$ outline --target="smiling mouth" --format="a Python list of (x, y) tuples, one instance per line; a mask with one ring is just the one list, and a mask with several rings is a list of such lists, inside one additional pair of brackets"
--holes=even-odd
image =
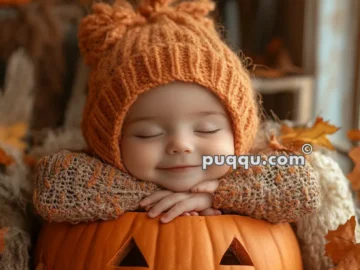
[(186, 171), (200, 167), (200, 165), (195, 165), (197, 166), (181, 166), (173, 167), (163, 168), (159, 168), (160, 170), (169, 171), (175, 172), (180, 171), (178, 172), (182, 171)]

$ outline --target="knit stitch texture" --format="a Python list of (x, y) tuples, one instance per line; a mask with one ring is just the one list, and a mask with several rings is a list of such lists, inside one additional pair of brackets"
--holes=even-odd
[[(128, 211), (141, 211), (139, 203), (143, 198), (162, 188), (151, 182), (138, 180), (128, 174), (83, 153), (75, 153), (65, 150), (43, 158), (38, 165), (35, 183), (34, 202), (39, 213), (47, 220), (60, 222), (65, 221), (76, 223), (101, 219), (113, 219)], [(219, 209), (270, 221), (275, 223), (282, 222), (290, 222), (298, 220), (307, 214), (314, 212), (320, 204), (319, 184), (310, 165), (300, 166), (289, 167), (283, 166), (262, 166), (254, 167), (249, 170), (239, 169), (234, 171), (220, 179), (218, 189), (214, 195), (213, 207)], [(270, 154), (282, 154), (276, 152)]]
[(139, 95), (158, 86), (177, 81), (196, 83), (208, 89), (217, 96), (229, 113), (234, 133), (235, 154), (239, 155), (247, 152), (257, 131), (259, 122), (255, 94), (251, 86), (250, 78), (239, 58), (220, 38), (214, 26), (214, 22), (207, 14), (215, 8), (215, 4), (210, 0), (196, 1), (187, 1), (176, 4), (169, 0), (147, 1), (143, 0), (136, 10), (129, 4), (124, 1), (119, 1), (113, 6), (102, 3), (93, 5), (93, 13), (83, 20), (79, 29), (79, 46), (91, 70), (89, 81), (89, 92), (83, 115), (82, 128), (85, 139), (91, 151), (104, 161), (126, 172), (122, 162), (120, 145), (122, 125), (126, 114)]

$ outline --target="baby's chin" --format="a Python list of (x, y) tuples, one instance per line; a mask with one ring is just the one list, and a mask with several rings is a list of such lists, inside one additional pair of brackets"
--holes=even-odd
[(191, 190), (191, 188), (203, 181), (208, 180), (211, 178), (206, 178), (203, 176), (196, 175), (192, 176), (185, 176), (185, 175), (182, 177), (175, 177), (171, 178), (165, 177), (167, 178), (160, 177), (153, 181), (151, 182), (154, 182), (166, 189), (175, 192), (187, 192)]
[(157, 184), (162, 187), (168, 190), (175, 192), (187, 192), (191, 190), (194, 186), (204, 181), (218, 179), (224, 175), (225, 175), (228, 169), (227, 167), (220, 168), (211, 166), (208, 170), (205, 171), (200, 168), (193, 169), (195, 171), (179, 172), (159, 172), (158, 170), (149, 172), (147, 173), (143, 171), (141, 175), (135, 176), (139, 179), (152, 182)]

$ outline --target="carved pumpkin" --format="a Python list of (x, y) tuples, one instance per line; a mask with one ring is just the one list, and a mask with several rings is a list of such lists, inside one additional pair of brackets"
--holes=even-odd
[(46, 223), (40, 233), (36, 248), (35, 264), (49, 270), (70, 270), (89, 269), (95, 270), (112, 269), (122, 269), (132, 270), (136, 269), (177, 270), (213, 270), (217, 269), (236, 270), (244, 269), (269, 270), (298, 270), (302, 269), (301, 255), (297, 239), (290, 225), (286, 223), (272, 224), (264, 221), (236, 215), (206, 216), (181, 216), (166, 224), (160, 223), (159, 218), (151, 219), (143, 212), (128, 212), (116, 220), (71, 225), (66, 223)]

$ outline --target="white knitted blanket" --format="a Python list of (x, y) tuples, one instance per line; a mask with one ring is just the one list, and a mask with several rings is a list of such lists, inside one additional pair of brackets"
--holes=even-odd
[[(356, 216), (354, 202), (351, 191), (349, 182), (339, 166), (328, 154), (313, 151), (311, 163), (315, 170), (319, 174), (319, 178), (321, 189), (321, 205), (319, 209), (316, 213), (306, 216), (301, 220), (297, 222), (297, 226), (296, 233), (301, 247), (304, 266), (304, 270), (327, 270), (334, 266), (328, 257), (324, 256), (326, 240), (324, 237), (328, 232), (328, 230), (335, 230), (339, 225), (343, 224), (352, 216)], [(356, 238), (358, 243), (360, 234), (359, 226), (357, 223), (356, 230)]]

